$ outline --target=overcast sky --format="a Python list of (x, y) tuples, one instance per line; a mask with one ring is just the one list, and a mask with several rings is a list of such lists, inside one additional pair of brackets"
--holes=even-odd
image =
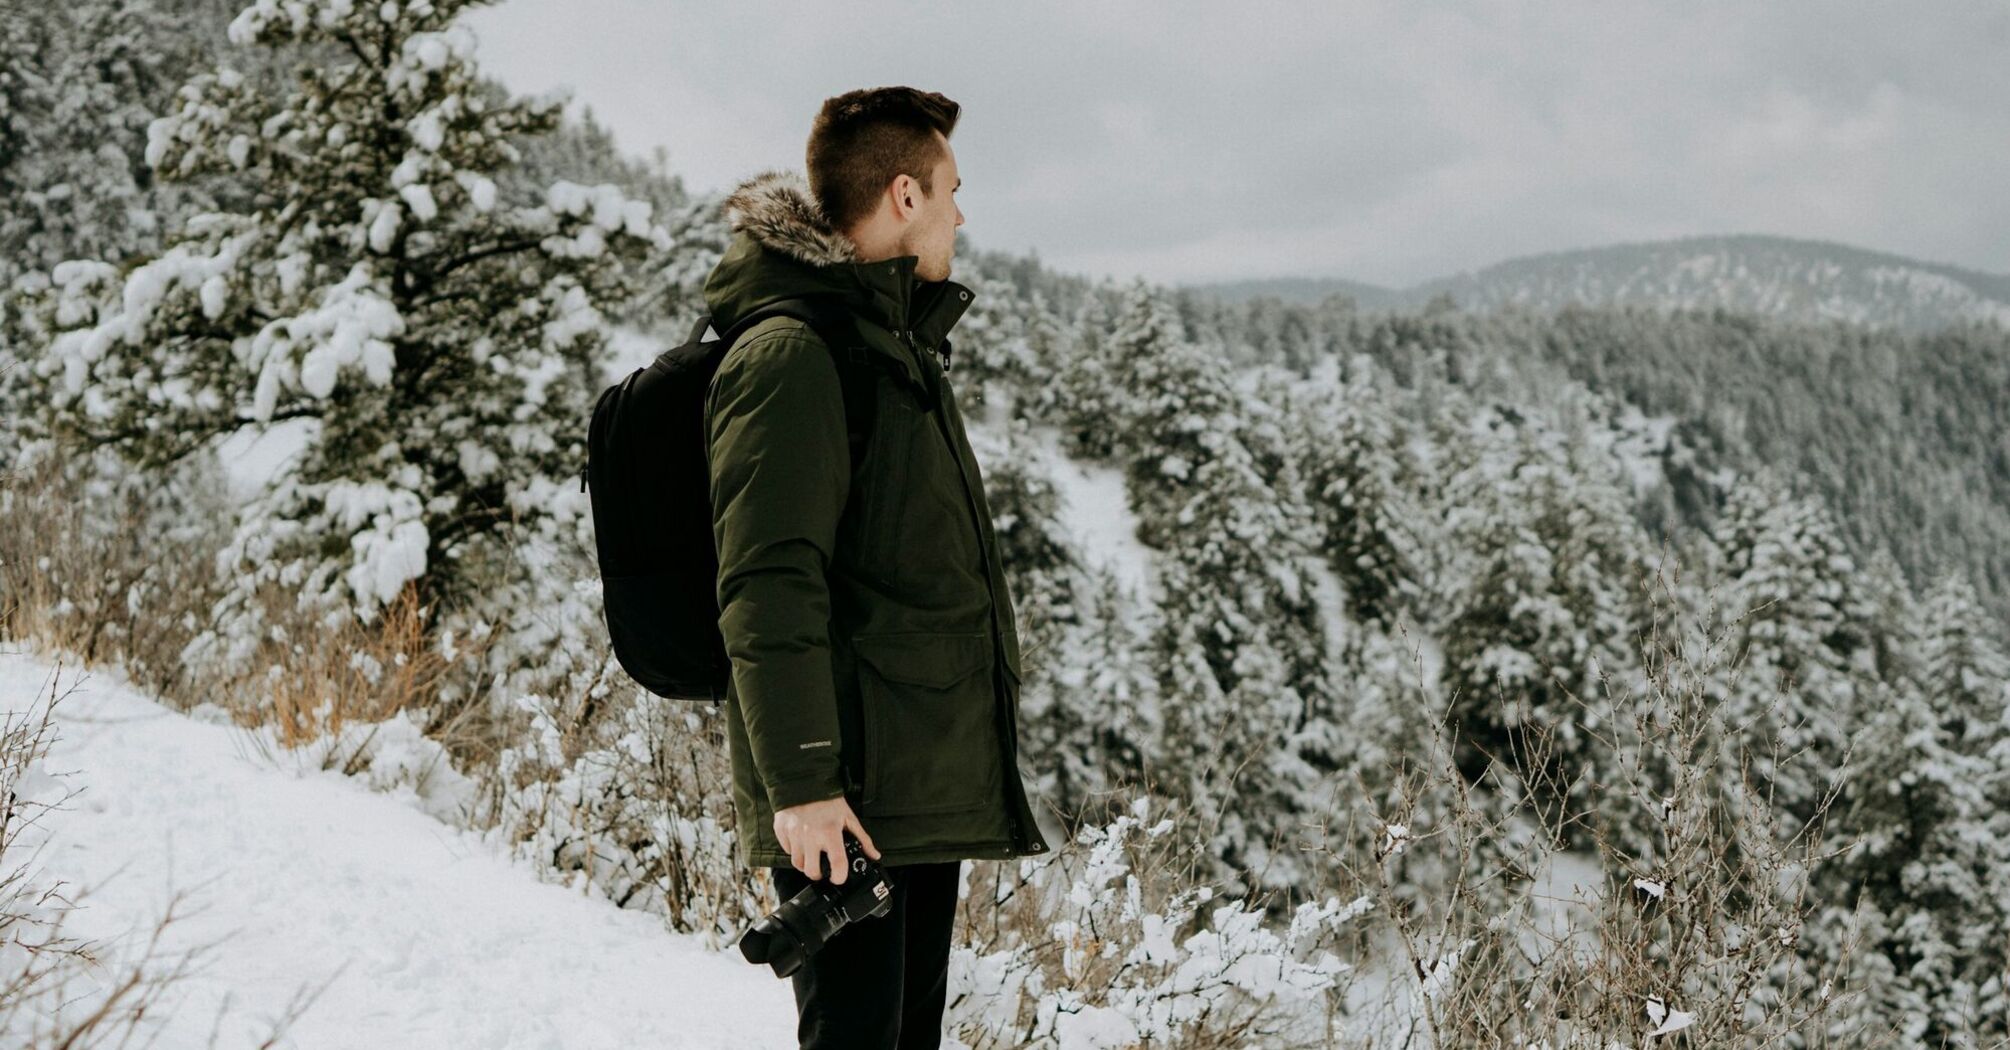
[(1178, 3), (773, 3), (766, 0), (508, 0), (473, 16), (484, 68), (524, 94), (568, 85), (632, 154), (663, 146), (673, 169), (696, 191), (719, 190), (767, 166), (801, 167), (809, 123), (823, 98), (854, 88), (900, 83), (943, 92), (963, 105), (955, 135), (966, 234), (978, 247), (1037, 252), (1061, 271), (1175, 282), (1287, 275), (1332, 276), (1400, 286), (1530, 253), (1696, 234), (1755, 232), (1824, 239), (1996, 272), (2010, 269), (2010, 5), (1991, 3), (1424, 2)]

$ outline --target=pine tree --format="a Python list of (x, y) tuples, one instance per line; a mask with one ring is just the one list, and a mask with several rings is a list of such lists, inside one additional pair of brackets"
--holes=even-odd
[(1039, 671), (1029, 676), (1022, 711), (1028, 748), (1042, 746), (1052, 758), (1040, 787), (1071, 820), (1078, 813), (1091, 824), (1099, 819), (1098, 803), (1105, 798), (1128, 798), (1145, 792), (1176, 793), (1164, 782), (1161, 758), (1168, 750), (1158, 668), (1149, 643), (1156, 632), (1156, 610), (1124, 587), (1117, 575), (1104, 566), (1088, 566), (1078, 586), (1080, 622), (1048, 637)]
[(473, 35), (455, 22), (468, 0), (362, 6), (338, 0), (259, 0), (229, 25), (236, 45), (337, 57), (300, 68), (295, 88), (275, 96), (228, 66), (193, 78), (150, 130), (146, 162), (164, 180), (224, 173), (257, 189), (250, 208), (199, 215), (174, 232), (167, 250), (124, 274), (106, 262), (59, 266), (50, 313), (63, 330), (37, 371), (58, 381), (56, 426), (67, 441), (114, 449), (144, 467), (171, 464), (245, 427), (304, 420), (302, 451), (248, 506), (218, 567), (231, 584), (213, 631), (189, 655), (240, 657), (261, 636), (259, 591), (279, 587), (331, 623), (369, 619), (411, 584), (433, 618), (451, 604), (481, 624), (499, 621), (528, 601), (511, 567), (581, 543), (585, 504), (574, 482), (606, 332), (600, 306), (627, 293), (629, 264), (666, 240), (644, 204), (611, 187), (555, 183), (539, 207), (499, 203), (494, 174), (517, 159), (512, 138), (551, 132), (559, 118), (556, 102), (486, 104), (471, 62)]
[(1406, 482), (1395, 419), (1384, 409), (1386, 396), (1370, 379), (1371, 361), (1358, 358), (1354, 376), (1342, 387), (1312, 383), (1295, 391), (1287, 406), (1290, 433), (1318, 528), (1319, 549), (1345, 586), (1349, 617), (1363, 623), (1390, 624), (1399, 606), (1415, 601), (1423, 586), (1419, 527), (1423, 509), (1410, 495), (1415, 483)]
[[(1908, 1045), (1991, 1045), (2010, 1034), (2000, 1013), (1991, 1018), (1980, 1009), (1987, 981), (1998, 980), (2009, 961), (2001, 935), (2010, 916), (1990, 902), (1990, 880), (2010, 859), (2010, 855), (1988, 831), (1987, 769), (1983, 758), (1963, 752), (1939, 714), (1911, 682), (1867, 684), (1875, 700), (1854, 768), (1842, 792), (1842, 821), (1854, 847), (1826, 871), (1835, 888), (1826, 896), (1867, 913), (1871, 934), (1856, 950), (1883, 957), (1871, 971), (1889, 976), (1868, 983), (1871, 1007), (1881, 1022), (1895, 1024)], [(1832, 931), (1842, 927), (1838, 907), (1822, 925)], [(1841, 956), (1835, 945), (1822, 946), (1830, 955)]]
[(1116, 352), (1111, 345), (1114, 320), (1108, 289), (1099, 289), (1089, 297), (1076, 321), (1076, 351), (1035, 396), (1034, 416), (1055, 423), (1061, 430), (1064, 448), (1073, 457), (1107, 461), (1115, 455), (1120, 434), (1112, 412), (1126, 393), (1117, 387)]
[(179, 42), (189, 34), (183, 20), (141, 0), (81, 0), (73, 3), (44, 5), (0, 19), (0, 290), (25, 270), (45, 273), (59, 262), (78, 257), (120, 261), (157, 248), (161, 210), (193, 187), (168, 187), (158, 192), (143, 159), (146, 130), (158, 106), (167, 102), (187, 61)]
[[(1037, 288), (1018, 301), (1025, 320), (1024, 354), (1011, 359), (1006, 372), (1008, 378), (1020, 381), (1009, 411), (1015, 418), (1033, 419), (1040, 410), (1040, 400), (1075, 356), (1070, 332), (1045, 293)], [(1024, 369), (1020, 375), (1015, 369)]]
[(1154, 642), (1167, 706), (1165, 771), (1214, 829), (1212, 848), (1234, 878), (1245, 868), (1267, 883), (1284, 886), (1304, 876), (1302, 855), (1272, 847), (1310, 807), (1320, 771), (1309, 762), (1302, 734), (1328, 735), (1336, 694), (1330, 679), (1324, 617), (1311, 567), (1311, 520), (1293, 464), (1279, 456), (1276, 487), (1269, 484), (1248, 441), (1250, 408), (1229, 384), (1219, 357), (1181, 339), (1177, 319), (1158, 294), (1139, 282), (1133, 285), (1113, 331), (1102, 347), (1117, 391), (1124, 395), (1110, 417), (1141, 542), (1161, 552), (1160, 621)]
[(1874, 674), (1869, 607), (1853, 561), (1844, 548), (1832, 518), (1816, 500), (1795, 497), (1768, 474), (1740, 481), (1730, 496), (1717, 542), (1726, 557), (1731, 615), (1737, 617), (1733, 659), (1736, 680), (1727, 698), (1729, 721), (1747, 727), (1751, 744), (1750, 771), (1789, 824), (1810, 821), (1831, 786), (1863, 707), (1860, 685)]
[(1925, 599), (1922, 619), (1917, 629), (1923, 688), (1946, 728), (1961, 747), (1976, 753), (1987, 753), (2006, 734), (2006, 688), (2010, 688), (2010, 663), (1999, 641), (2000, 630), (1982, 606), (1977, 593), (1964, 573), (1948, 570), (1937, 579)]
[(1880, 544), (1869, 555), (1862, 576), (1868, 645), (1871, 653), (1870, 666), (1876, 677), (1885, 682), (1910, 681), (1923, 682), (1921, 668), (1924, 651), (1912, 589), (1903, 570), (1887, 545)]
[(993, 389), (1002, 381), (1029, 390), (1033, 377), (1026, 338), (1026, 309), (1004, 280), (977, 273), (969, 276), (974, 296), (971, 306), (959, 322), (952, 343), (952, 367), (960, 404), (968, 407), (972, 419), (989, 419), (999, 391)]
[(1505, 425), (1480, 445), (1481, 455), (1451, 479), (1446, 514), (1451, 541), (1464, 561), (1446, 603), (1450, 612), (1439, 634), (1444, 648), (1444, 684), (1456, 692), (1449, 709), (1456, 724), (1456, 761), (1468, 777), (1478, 778), (1497, 762), (1505, 765), (1497, 786), (1526, 785), (1543, 805), (1582, 814), (1591, 808), (1612, 771), (1607, 760), (1613, 728), (1603, 720), (1603, 676), (1626, 676), (1639, 664), (1634, 631), (1643, 618), (1635, 594), (1645, 570), (1644, 539), (1609, 464), (1586, 458), (1566, 436), (1537, 416), (1517, 426)]

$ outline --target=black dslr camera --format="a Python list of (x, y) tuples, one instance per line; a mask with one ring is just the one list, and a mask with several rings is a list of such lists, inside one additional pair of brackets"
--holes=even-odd
[[(740, 951), (750, 963), (769, 963), (777, 977), (788, 977), (850, 922), (887, 913), (891, 906), (891, 890), (884, 867), (868, 856), (855, 838), (847, 831), (842, 833), (848, 868), (847, 880), (841, 885), (817, 878), (774, 912), (757, 920), (738, 940)], [(820, 867), (828, 866), (819, 855)]]

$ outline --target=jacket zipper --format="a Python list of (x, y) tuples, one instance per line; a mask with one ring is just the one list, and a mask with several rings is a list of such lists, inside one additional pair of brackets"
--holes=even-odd
[[(940, 404), (941, 397), (938, 392), (938, 404), (930, 414), (936, 416), (936, 424), (957, 467), (960, 480), (966, 496), (966, 508), (978, 533), (980, 554), (984, 562), (984, 577), (989, 603), (989, 627), (997, 666), (993, 670), (994, 687), (1002, 685), (1004, 649), (998, 623), (999, 605), (991, 574), (997, 569), (992, 565), (991, 551), (983, 541), (983, 528), (969, 473), (965, 469), (963, 457), (949, 429), (946, 412)], [(1002, 759), (1008, 764), (1002, 772), (1009, 779), (1008, 783), (1018, 784), (1016, 719), (1006, 718), (1006, 723), (1012, 732), (1000, 736), (1005, 738), (1008, 752)], [(1016, 805), (1009, 816), (1016, 839), (1014, 847), (1029, 852), (1042, 852), (1041, 848), (1021, 825)]]

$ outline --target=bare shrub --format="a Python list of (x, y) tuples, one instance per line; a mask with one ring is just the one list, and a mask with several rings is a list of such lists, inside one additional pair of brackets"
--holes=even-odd
[[(1597, 706), (1613, 782), (1592, 784), (1595, 804), (1580, 812), (1545, 807), (1536, 800), (1569, 796), (1559, 785), (1514, 784), (1509, 770), (1553, 770), (1553, 738), (1538, 727), (1527, 738), (1533, 753), (1493, 761), (1477, 783), (1460, 776), (1444, 733), (1402, 775), (1397, 805), (1366, 820), (1380, 835), (1369, 849), (1336, 849), (1333, 870), (1341, 887), (1358, 887), (1378, 904), (1379, 945), (1401, 965), (1384, 960), (1375, 981), (1360, 981), (1351, 1030), (1369, 1046), (1858, 1046), (1846, 1013), (1854, 995), (1839, 968), (1818, 966), (1801, 949), (1806, 926), (1822, 904), (1811, 895), (1814, 873), (1839, 852), (1823, 843), (1831, 790), (1812, 821), (1785, 827), (1770, 799), (1744, 776), (1753, 745), (1743, 727), (1727, 725), (1716, 703), (1726, 640), (1700, 645), (1691, 624), (1664, 629), (1657, 604), (1655, 628), (1643, 642), (1646, 659), (1637, 681), (1619, 687), (1601, 674), (1606, 695), (1572, 701)], [(1573, 825), (1588, 832), (1593, 848), (1569, 853), (1560, 847)], [(1816, 762), (1814, 755), (1795, 753), (1781, 762)]]
[(745, 871), (737, 862), (732, 783), (723, 712), (709, 705), (662, 699), (637, 688), (609, 662), (573, 695), (529, 695), (517, 700), (525, 719), (484, 780), (479, 820), (551, 879), (581, 883), (621, 907), (638, 907), (663, 915), (671, 929), (698, 934), (715, 948), (777, 903), (765, 871)]
[[(45, 444), (0, 494), (0, 581), (6, 601), (0, 609), (0, 632), (49, 652), (71, 653), (87, 664), (117, 666), (141, 689), (182, 711), (207, 702), (225, 708), (239, 726), (271, 726), (283, 745), (294, 748), (356, 722), (378, 722), (409, 709), (426, 709), (455, 690), (468, 695), (487, 639), (432, 634), (427, 626), (431, 618), (410, 585), (375, 621), (328, 628), (279, 586), (261, 592), (270, 631), (228, 660), (191, 661), (188, 647), (209, 624), (219, 589), (214, 558), (228, 537), (234, 507), (213, 457), (199, 456), (156, 476), (101, 459), (82, 463)], [(428, 728), (451, 741), (455, 727), (446, 717)], [(330, 763), (350, 769), (358, 750)]]
[(1065, 822), (1078, 830), (1072, 846), (1037, 859), (972, 862), (952, 956), (947, 1025), (960, 1047), (1276, 1047), (1321, 1045), (1324, 1036), (1304, 1019), (1325, 1015), (1329, 996), (1351, 967), (1332, 951), (1371, 902), (1336, 898), (1297, 905), (1280, 931), (1270, 921), (1269, 898), (1233, 898), (1198, 873), (1210, 869), (1201, 822), (1192, 812), (1160, 798), (1148, 782), (1098, 795)]

